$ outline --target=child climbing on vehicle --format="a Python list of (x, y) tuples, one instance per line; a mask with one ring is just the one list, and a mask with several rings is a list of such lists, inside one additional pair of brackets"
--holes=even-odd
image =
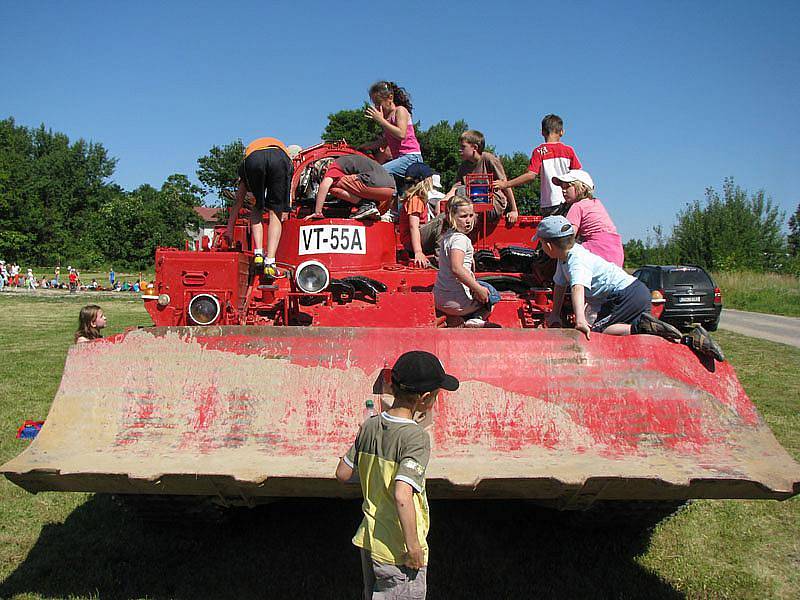
[(587, 171), (576, 169), (562, 175), (553, 176), (552, 182), (561, 188), (568, 208), (566, 218), (575, 226), (576, 238), (585, 249), (620, 267), (624, 266), (624, 251), (621, 239), (606, 209), (600, 200), (594, 197), (594, 182)]
[[(447, 316), (459, 318), (465, 327), (479, 328), (486, 326), (486, 319), (491, 311), (491, 305), (499, 299), (499, 293), (489, 284), (477, 281), (473, 273), (474, 251), (472, 243), (468, 236), (475, 224), (475, 215), (472, 201), (463, 197), (455, 196), (448, 202), (444, 226), (445, 231), (441, 241), (439, 256), (439, 269), (434, 287), (435, 307)], [(448, 325), (455, 325), (456, 319), (448, 319)]]
[[(238, 171), (240, 182), (236, 193), (234, 205), (230, 209), (225, 237), (230, 241), (233, 237), (234, 226), (248, 192), (252, 193), (255, 199), (255, 205), (250, 212), (250, 220), (254, 257), (254, 266), (258, 269), (263, 269), (264, 274), (272, 278), (285, 276), (275, 265), (275, 258), (281, 235), (283, 214), (290, 209), (290, 193), (293, 165), (285, 145), (275, 138), (266, 137), (254, 140), (247, 147)], [(263, 213), (266, 209), (269, 213), (269, 219), (265, 255), (263, 224)]]
[(392, 159), (382, 165), (385, 170), (398, 177), (404, 177), (410, 164), (423, 161), (420, 145), (416, 137), (411, 115), (413, 107), (409, 96), (405, 89), (400, 87), (395, 82), (383, 81), (378, 81), (369, 88), (369, 94), (372, 105), (366, 108), (365, 116), (379, 124), (384, 129), (384, 137), (364, 146), (361, 150), (370, 150), (379, 147), (385, 143), (391, 152)]
[(325, 200), (328, 194), (352, 204), (360, 206), (352, 216), (356, 219), (377, 218), (390, 209), (396, 190), (396, 185), (393, 177), (383, 169), (379, 163), (368, 157), (357, 154), (348, 154), (336, 158), (328, 167), (318, 189), (314, 212), (305, 219), (321, 219)]
[[(722, 361), (724, 357), (719, 347), (705, 330), (693, 332), (694, 337), (683, 339), (679, 330), (651, 315), (651, 297), (649, 289), (639, 280), (630, 275), (621, 268), (590, 252), (575, 242), (575, 229), (565, 216), (547, 216), (540, 223), (533, 241), (540, 240), (542, 249), (546, 255), (558, 261), (554, 279), (553, 309), (546, 319), (546, 325), (551, 326), (561, 326), (561, 311), (566, 291), (569, 287), (575, 319), (575, 328), (589, 340), (592, 332), (600, 332), (612, 335), (648, 334), (662, 337), (675, 342), (684, 341), (700, 352)], [(585, 314), (586, 301), (597, 308), (597, 319), (591, 326), (587, 321)]]

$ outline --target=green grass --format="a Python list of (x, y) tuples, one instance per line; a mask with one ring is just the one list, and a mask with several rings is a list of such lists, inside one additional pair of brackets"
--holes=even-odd
[[(325, 500), (294, 500), (240, 512), (226, 526), (162, 527), (144, 525), (124, 512), (107, 496), (69, 493), (30, 494), (4, 480), (0, 484), (0, 598), (354, 598), (360, 591), (360, 565), (350, 539), (359, 520), (358, 502)], [(569, 515), (553, 514), (520, 502), (432, 502), (430, 598), (585, 597), (644, 598), (800, 598), (800, 499), (787, 501), (698, 501), (657, 527), (651, 534), (629, 532), (597, 533), (571, 527)], [(12, 435), (25, 418), (44, 418), (59, 382), (67, 350), (84, 297), (0, 294), (0, 432), (0, 462), (12, 457), (28, 445)], [(800, 460), (800, 350), (722, 332), (717, 336), (749, 394), (785, 448)], [(100, 301), (111, 322), (108, 333), (150, 322), (139, 300), (129, 297), (112, 296)], [(121, 374), (101, 373), (97, 377), (115, 377)]]
[(781, 275), (773, 273), (762, 273), (746, 272), (724, 273), (712, 273), (713, 279), (723, 292), (723, 307), (749, 311), (800, 317), (800, 278), (790, 275)]

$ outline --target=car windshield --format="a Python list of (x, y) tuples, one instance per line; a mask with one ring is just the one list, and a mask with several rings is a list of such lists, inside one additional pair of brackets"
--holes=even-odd
[(668, 270), (664, 274), (664, 284), (666, 288), (671, 288), (679, 286), (708, 287), (713, 287), (709, 276), (702, 270), (695, 268), (680, 268)]

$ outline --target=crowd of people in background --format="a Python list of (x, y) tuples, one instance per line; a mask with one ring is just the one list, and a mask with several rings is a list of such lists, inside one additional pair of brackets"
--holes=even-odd
[(112, 267), (108, 274), (108, 284), (100, 283), (97, 278), (92, 278), (87, 282), (81, 279), (81, 275), (77, 268), (68, 265), (66, 269), (66, 277), (62, 276), (62, 270), (60, 266), (55, 267), (52, 274), (37, 275), (32, 268), (27, 268), (24, 273), (18, 263), (10, 262), (0, 259), (0, 290), (10, 289), (39, 290), (67, 290), (72, 293), (84, 291), (143, 292), (154, 289), (154, 282), (144, 281), (141, 276), (131, 280), (118, 278)]

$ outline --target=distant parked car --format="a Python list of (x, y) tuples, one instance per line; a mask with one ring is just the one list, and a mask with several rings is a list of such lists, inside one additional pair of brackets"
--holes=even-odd
[(655, 305), (663, 301), (663, 309), (659, 318), (681, 329), (689, 329), (692, 323), (699, 323), (709, 331), (715, 331), (718, 327), (722, 306), (722, 294), (710, 276), (703, 268), (696, 266), (669, 266), (647, 265), (636, 270), (633, 275), (641, 280), (651, 291)]

